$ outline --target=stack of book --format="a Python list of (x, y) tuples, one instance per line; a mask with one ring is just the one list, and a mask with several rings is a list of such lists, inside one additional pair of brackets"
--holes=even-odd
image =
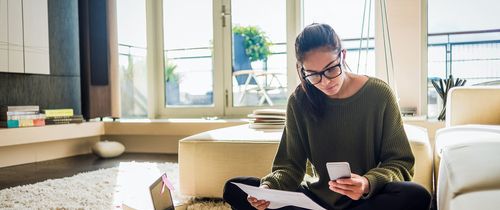
[(73, 109), (46, 109), (42, 111), (45, 115), (45, 125), (63, 124), (78, 123), (82, 123), (84, 120), (82, 116), (83, 115), (74, 115), (74, 113)]
[(34, 126), (41, 126), (45, 125), (45, 114), (40, 114), (39, 110), (39, 106), (0, 106), (0, 127), (9, 128), (29, 127)]
[(249, 119), (250, 117), (250, 122), (249, 126), (250, 128), (259, 129), (283, 129), (285, 125), (286, 114), (286, 110), (280, 109), (258, 109), (253, 111), (253, 113), (248, 115)]

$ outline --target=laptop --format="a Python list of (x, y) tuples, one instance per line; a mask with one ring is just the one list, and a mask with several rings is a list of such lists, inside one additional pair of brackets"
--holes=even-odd
[[(164, 174), (158, 178), (150, 187), (150, 192), (154, 208), (154, 210), (175, 210), (174, 204), (171, 192), (169, 188), (170, 187), (164, 186), (162, 177), (167, 175), (165, 174)], [(164, 188), (163, 193), (162, 192), (162, 188), (163, 190)]]

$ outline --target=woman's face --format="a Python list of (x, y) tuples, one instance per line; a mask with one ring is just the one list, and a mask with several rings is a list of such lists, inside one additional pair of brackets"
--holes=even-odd
[[(330, 97), (334, 97), (338, 96), (338, 94), (343, 84), (345, 76), (342, 69), (340, 65), (343, 59), (341, 59), (342, 55), (345, 57), (344, 51), (337, 52), (326, 48), (319, 48), (306, 53), (304, 58), (303, 65), (304, 72), (306, 77), (312, 78), (311, 75), (317, 80), (309, 80), (314, 86), (320, 90), (325, 94)], [(320, 80), (317, 84), (313, 84), (318, 81), (318, 76), (322, 76)], [(324, 76), (327, 75), (328, 77)]]

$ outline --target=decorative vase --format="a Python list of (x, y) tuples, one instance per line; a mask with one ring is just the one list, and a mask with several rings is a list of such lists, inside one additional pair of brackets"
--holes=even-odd
[(456, 81), (451, 74), (447, 79), (435, 79), (431, 80), (431, 82), (436, 90), (442, 101), (442, 108), (437, 120), (444, 121), (446, 116), (446, 112), (447, 94), (449, 93), (450, 89), (454, 87), (463, 86), (466, 82), (466, 80), (457, 78), (456, 77)]

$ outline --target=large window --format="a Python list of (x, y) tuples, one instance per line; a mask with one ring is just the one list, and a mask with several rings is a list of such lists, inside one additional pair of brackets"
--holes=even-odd
[[(144, 117), (153, 112), (156, 117), (185, 117), (244, 116), (256, 108), (269, 107), (284, 108), (289, 92), (298, 83), (293, 52), (293, 42), (296, 34), (305, 26), (315, 22), (331, 24), (343, 41), (343, 47), (348, 51), (346, 61), (353, 72), (375, 76), (375, 1), (367, 0), (344, 1), (340, 0), (253, 0), (214, 0), (210, 1), (180, 0), (147, 1), (143, 0), (119, 0), (118, 5), (118, 34), (120, 50), (120, 75), (122, 83), (122, 107), (123, 117)], [(428, 78), (446, 78), (450, 75), (468, 80), (466, 85), (499, 83), (500, 72), (496, 67), (500, 66), (500, 26), (498, 10), (500, 3), (486, 0), (471, 1), (438, 0), (428, 2)], [(428, 114), (431, 118), (438, 115), (440, 101), (430, 82), (428, 86)], [(400, 14), (389, 11), (390, 19), (394, 20)]]
[(174, 108), (177, 107), (214, 106), (213, 94), (214, 90), (213, 65), (213, 24), (212, 1), (187, 0), (163, 0), (163, 26), (164, 48), (164, 66), (165, 106)]
[(455, 78), (467, 79), (466, 86), (475, 85), (500, 85), (500, 71), (498, 67), (500, 66), (500, 26), (498, 9), (500, 9), (500, 2), (484, 0), (473, 1), (459, 0), (441, 0), (437, 1), (429, 1), (428, 6), (428, 108), (428, 114), (429, 118), (433, 118), (437, 117), (442, 108), (442, 102), (431, 83), (431, 79), (443, 79), (447, 78), (451, 75)]
[(145, 0), (118, 0), (117, 5), (118, 40), (119, 50), (119, 68), (121, 103), (121, 112), (123, 118), (142, 118), (146, 117), (148, 113), (147, 80), (147, 68), (146, 51), (147, 47), (146, 32), (146, 17)]
[(375, 31), (374, 24), (375, 15), (374, 11), (375, 1), (367, 0), (353, 0), (349, 1), (337, 0), (308, 0), (303, 2), (303, 20), (304, 26), (314, 23), (326, 23), (332, 26), (342, 40), (343, 48), (347, 49), (346, 62), (353, 72), (366, 75), (375, 76), (375, 66), (374, 35)]
[(272, 1), (264, 0), (232, 0), (231, 4), (232, 42), (232, 105), (236, 107), (245, 106), (277, 106), (286, 104), (287, 95), (286, 91), (287, 84), (286, 73), (287, 66), (286, 55), (286, 0), (276, 0)]
[(230, 1), (164, 0), (161, 5), (163, 9), (161, 17), (162, 26), (161, 33), (163, 37), (163, 83), (156, 85), (160, 87), (164, 105), (159, 110), (159, 115), (167, 117), (202, 117), (225, 116), (244, 116), (254, 109), (260, 107), (283, 107), (286, 103), (287, 95), (287, 66), (286, 43), (287, 39), (286, 18), (287, 5), (285, 0), (275, 1), (254, 1), (234, 0)]
[[(374, 2), (359, 0), (346, 2), (338, 0), (313, 0), (309, 1), (289, 0), (276, 0), (272, 1), (260, 0), (249, 1), (245, 0), (202, 1), (194, 0), (167, 0), (159, 1), (119, 0), (118, 5), (118, 26), (120, 53), (120, 75), (122, 83), (122, 117), (149, 117), (152, 111), (158, 117), (188, 117), (245, 116), (254, 109), (264, 107), (284, 108), (289, 94), (290, 86), (296, 86), (298, 81), (296, 73), (294, 57), (288, 55), (290, 48), (290, 41), (294, 41), (295, 35), (303, 26), (315, 22), (331, 24), (343, 39), (344, 48), (348, 50), (348, 63), (352, 71), (362, 74), (375, 75), (374, 62)], [(151, 90), (152, 82), (155, 88)]]

